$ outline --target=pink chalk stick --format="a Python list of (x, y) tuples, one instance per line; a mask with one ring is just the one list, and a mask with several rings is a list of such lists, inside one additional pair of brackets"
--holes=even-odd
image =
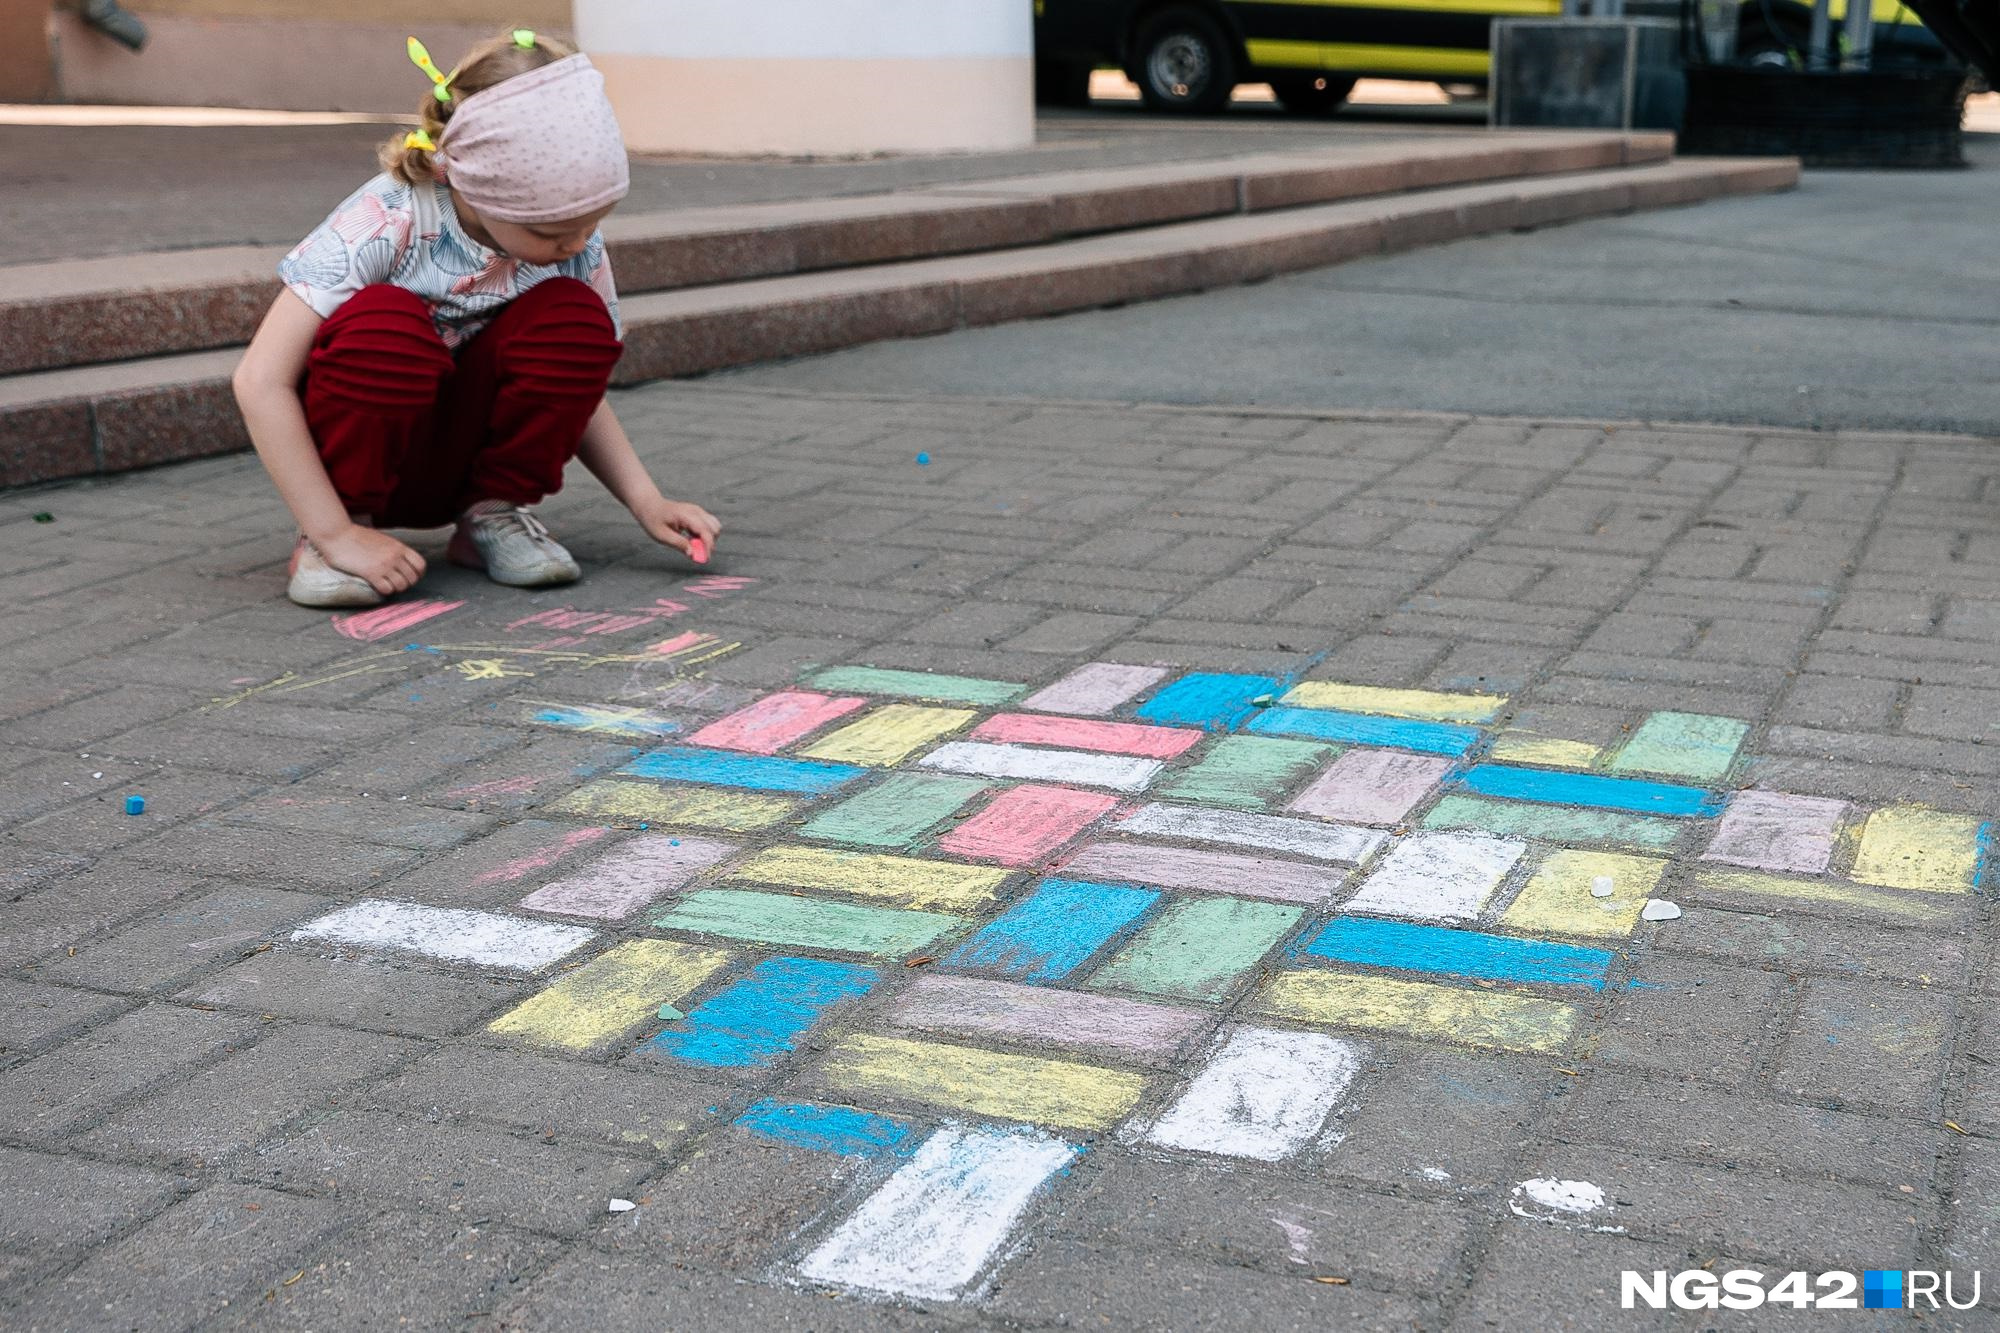
[(1204, 733), (1198, 730), (1011, 713), (997, 715), (981, 724), (971, 735), (976, 741), (1042, 745), (1160, 759), (1172, 758), (1202, 740)]
[(1305, 904), (1323, 903), (1344, 884), (1345, 872), (1325, 867), (1232, 854), (1126, 843), (1104, 842), (1089, 845), (1062, 864), (1061, 873), (1069, 877), (1194, 890)]
[(690, 744), (760, 754), (772, 754), (865, 704), (864, 697), (833, 697), (802, 691), (783, 691), (763, 698), (700, 729), (688, 738)]
[(1838, 829), (1849, 807), (1841, 800), (1758, 791), (1742, 791), (1732, 796), (1703, 859), (1763, 870), (1823, 874), (1830, 863)]
[(1043, 712), (1089, 715), (1102, 715), (1113, 711), (1168, 674), (1165, 668), (1106, 663), (1091, 663), (1076, 669), (1022, 702), (1021, 707)]
[(919, 977), (901, 994), (887, 1016), (891, 1023), (907, 1028), (1038, 1044), (1044, 1042), (1083, 1050), (1113, 1052), (1146, 1064), (1165, 1063), (1207, 1026), (1199, 1011), (1051, 988), (970, 978), (935, 975)]
[(520, 907), (535, 911), (602, 919), (621, 919), (665, 895), (683, 888), (703, 871), (737, 852), (736, 844), (710, 839), (652, 834), (630, 839), (570, 877), (550, 883), (521, 900)]
[(700, 536), (690, 536), (688, 554), (691, 560), (699, 564), (706, 562), (710, 554), (706, 543)]
[(1449, 759), (1376, 749), (1353, 749), (1345, 752), (1289, 805), (1292, 811), (1337, 820), (1390, 825), (1402, 819), (1443, 777), (1452, 766)]
[(1055, 787), (1023, 785), (999, 795), (981, 811), (940, 838), (939, 848), (949, 854), (1019, 866), (1037, 860), (1061, 847), (1118, 805), (1118, 797)]

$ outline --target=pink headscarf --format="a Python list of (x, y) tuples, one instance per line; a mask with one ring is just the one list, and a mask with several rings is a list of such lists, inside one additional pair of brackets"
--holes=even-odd
[(439, 139), (436, 158), (444, 166), (446, 179), (481, 215), (516, 224), (546, 223), (587, 215), (624, 197), (630, 187), (627, 159), (616, 117), (603, 89), (603, 77), (581, 53), (513, 77), (467, 97), (455, 108)]

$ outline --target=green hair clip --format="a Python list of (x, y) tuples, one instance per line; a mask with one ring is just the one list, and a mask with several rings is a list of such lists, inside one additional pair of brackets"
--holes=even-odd
[(433, 81), (433, 94), (438, 102), (449, 103), (452, 96), (448, 86), (450, 77), (439, 71), (425, 47), (414, 35), (407, 39), (406, 47), (410, 60)]
[(515, 45), (523, 49), (533, 49), (536, 42), (536, 33), (532, 30), (523, 28), (514, 30), (511, 35)]

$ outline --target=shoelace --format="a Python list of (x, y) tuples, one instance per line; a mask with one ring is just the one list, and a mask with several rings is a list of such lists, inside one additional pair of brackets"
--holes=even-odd
[(552, 539), (551, 531), (527, 508), (513, 507), (506, 510), (490, 512), (476, 516), (479, 522), (486, 523), (502, 519), (513, 524), (532, 541), (537, 543)]

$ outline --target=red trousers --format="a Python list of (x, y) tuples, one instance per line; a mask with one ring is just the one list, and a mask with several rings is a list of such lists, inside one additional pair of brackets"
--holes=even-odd
[(563, 469), (578, 449), (585, 427), (602, 400), (621, 347), (603, 300), (585, 284), (567, 277), (543, 281), (516, 298), (454, 356), (440, 337), (421, 298), (393, 285), (372, 285), (359, 291), (321, 324), (308, 359), (301, 395), (308, 426), (331, 481), (350, 514), (367, 517), (380, 527), (430, 527), (451, 523), (471, 504), (485, 499), (532, 505), (561, 488)]

